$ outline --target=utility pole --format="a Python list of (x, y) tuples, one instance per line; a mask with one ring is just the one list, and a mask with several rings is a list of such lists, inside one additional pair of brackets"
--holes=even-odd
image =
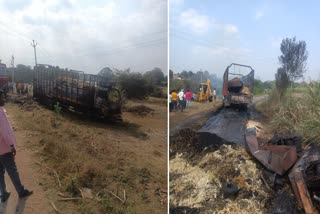
[(14, 79), (14, 72), (15, 74), (14, 67), (14, 57), (13, 54), (11, 60), (12, 74), (12, 81), (10, 82), (15, 82)]
[(34, 41), (36, 40), (32, 40), (31, 46), (34, 48), (35, 62), (35, 67), (37, 65), (37, 61), (36, 50), (37, 42)]

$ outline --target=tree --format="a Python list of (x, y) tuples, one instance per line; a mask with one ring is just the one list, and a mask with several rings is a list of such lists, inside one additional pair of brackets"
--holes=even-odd
[(98, 74), (99, 75), (105, 77), (109, 79), (112, 79), (114, 75), (113, 70), (108, 67), (106, 67), (102, 69)]
[(132, 72), (121, 72), (117, 78), (117, 81), (122, 91), (124, 91), (127, 97), (127, 98), (132, 99), (130, 98), (145, 99), (149, 94), (148, 86), (147, 82), (141, 73)]
[[(32, 67), (21, 64), (17, 64), (16, 68), (14, 70), (14, 81), (17, 82), (28, 83), (32, 83), (33, 79), (33, 72)], [(7, 70), (10, 80), (11, 81), (12, 81), (11, 79), (13, 74), (13, 70), (12, 68), (8, 68)]]
[(161, 85), (161, 83), (164, 79), (164, 74), (160, 68), (154, 68), (153, 70), (149, 71), (148, 71), (144, 74), (144, 78), (148, 81), (149, 84), (154, 85)]
[(173, 72), (170, 68), (169, 73), (169, 80), (173, 80)]
[(276, 83), (276, 87), (279, 93), (281, 98), (284, 94), (289, 85), (290, 81), (288, 76), (284, 68), (282, 67), (279, 67), (275, 76)]
[(280, 48), (282, 55), (278, 57), (281, 67), (279, 67), (275, 76), (276, 80), (276, 86), (282, 97), (288, 87), (290, 83), (302, 77), (306, 70), (308, 54), (306, 47), (306, 41), (296, 41), (296, 37), (293, 38), (287, 38), (283, 39)]
[(184, 70), (180, 73), (180, 77), (183, 79), (189, 79), (188, 72), (185, 70)]

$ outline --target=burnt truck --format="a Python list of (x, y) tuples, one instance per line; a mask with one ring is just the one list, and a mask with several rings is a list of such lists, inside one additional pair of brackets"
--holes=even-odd
[(0, 60), (0, 99), (4, 100), (4, 98), (6, 98), (9, 87), (8, 84), (9, 84), (9, 80), (6, 69), (6, 65), (2, 63), (1, 62)]
[(234, 106), (242, 107), (246, 108), (248, 104), (252, 103), (253, 96), (254, 78), (254, 71), (251, 66), (233, 63), (227, 67), (224, 73), (223, 80), (223, 103), (225, 107)]
[(96, 116), (105, 120), (112, 121), (122, 121), (121, 112), (122, 102), (120, 90), (117, 89), (114, 81), (100, 75), (86, 74), (84, 72), (64, 69), (48, 65), (39, 64), (34, 67), (33, 78), (33, 97), (42, 104), (53, 107), (57, 105), (61, 106), (61, 107), (72, 111), (79, 112), (92, 116)]

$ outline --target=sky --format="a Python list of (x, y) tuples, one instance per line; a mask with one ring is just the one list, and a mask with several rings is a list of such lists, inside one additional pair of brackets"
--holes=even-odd
[(30, 42), (35, 39), (37, 43), (37, 60), (39, 64), (47, 64), (82, 71), (95, 74), (105, 67), (121, 69), (129, 68), (133, 71), (144, 72), (157, 67), (166, 72), (167, 68), (167, 0), (138, 0), (134, 1), (126, 0), (28, 0), (0, 0), (0, 57), (3, 63), (8, 63), (14, 54), (16, 64), (22, 64), (34, 66), (34, 53)]
[(200, 1), (192, 0), (170, 0), (170, 37), (169, 35), (170, 44), (169, 48), (170, 52), (169, 67), (176, 73), (183, 70), (192, 71), (206, 70), (221, 77), (227, 66), (233, 62), (237, 63), (250, 65), (255, 71), (255, 77), (263, 81), (274, 80), (274, 76), (279, 65), (278, 58), (281, 54), (280, 45), (283, 38), (291, 38), (295, 36), (297, 40), (303, 40), (306, 42), (309, 55), (307, 63), (307, 71), (304, 76), (306, 80), (320, 80), (320, 41), (319, 37), (320, 33), (320, 1), (313, 0), (309, 1), (269, 0), (254, 1), (250, 0), (243, 0), (239, 1), (235, 0), (222, 1), (204, 0)]

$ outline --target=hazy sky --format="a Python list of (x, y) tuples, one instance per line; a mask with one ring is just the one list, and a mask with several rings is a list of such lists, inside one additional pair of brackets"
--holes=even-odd
[(320, 79), (320, 41), (319, 37), (320, 33), (320, 19), (319, 15), (320, 1), (291, 1), (287, 0), (271, 1), (272, 0), (258, 1), (245, 0), (239, 1), (233, 0), (223, 1), (201, 0), (203, 1), (189, 0), (170, 0), (170, 68), (177, 72), (184, 70), (190, 70), (197, 71), (201, 69), (214, 73), (221, 77), (226, 67), (233, 62), (250, 65), (256, 70), (256, 76), (262, 80), (273, 80), (275, 72), (279, 66), (278, 61), (278, 57), (280, 54), (280, 45), (282, 38), (296, 36), (298, 40), (302, 40), (306, 41), (309, 53), (308, 66), (308, 70), (305, 76), (306, 80), (310, 78), (315, 79)]
[(21, 64), (34, 65), (34, 58), (33, 49), (30, 44), (33, 38), (38, 42), (37, 50), (38, 58), (38, 63), (56, 65), (66, 68), (80, 70), (90, 73), (95, 73), (104, 67), (108, 67), (122, 69), (130, 67), (133, 71), (143, 71), (150, 70), (155, 67), (160, 67), (164, 72), (167, 68), (167, 0), (141, 0), (137, 1), (123, 0), (94, 0), (90, 1), (82, 0), (0, 0), (0, 58), (5, 64), (9, 61), (12, 53), (15, 57), (15, 64)]

